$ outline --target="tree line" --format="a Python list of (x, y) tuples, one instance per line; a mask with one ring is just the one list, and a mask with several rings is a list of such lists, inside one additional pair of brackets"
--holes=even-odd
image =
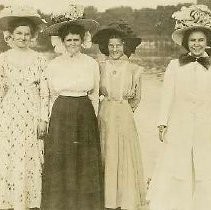
[[(183, 6), (188, 6), (192, 4), (187, 3), (185, 4), (179, 4), (175, 6), (159, 6), (155, 9), (149, 8), (137, 9), (133, 9), (128, 6), (122, 6), (108, 9), (103, 12), (99, 12), (96, 7), (92, 6), (85, 7), (84, 17), (93, 19), (97, 21), (102, 25), (106, 25), (113, 21), (124, 21), (131, 25), (136, 34), (144, 39), (149, 39), (153, 40), (156, 36), (158, 39), (169, 38), (169, 40), (174, 29), (174, 21), (171, 17), (173, 13), (178, 10)], [(38, 39), (40, 44), (40, 50), (52, 50), (49, 37), (46, 37), (41, 34)], [(43, 13), (40, 10), (40, 14), (50, 25), (51, 23), (50, 15)], [(0, 43), (1, 51), (2, 51), (8, 48), (4, 43), (2, 33), (1, 34), (0, 39)], [(0, 10), (3, 9), (3, 5), (0, 5)]]

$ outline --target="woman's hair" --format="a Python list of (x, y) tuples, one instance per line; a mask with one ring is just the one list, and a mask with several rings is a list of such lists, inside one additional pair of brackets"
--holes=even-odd
[(66, 24), (60, 28), (58, 32), (58, 36), (60, 37), (63, 42), (65, 38), (68, 34), (71, 34), (69, 33), (74, 34), (80, 35), (82, 41), (84, 40), (85, 32), (86, 32), (84, 27), (81, 25), (74, 23), (68, 23), (70, 24)]
[(117, 31), (114, 31), (107, 36), (105, 34), (105, 39), (100, 41), (98, 44), (99, 44), (99, 49), (101, 52), (102, 53), (106, 55), (107, 56), (109, 56), (109, 52), (108, 48), (109, 40), (113, 38), (121, 39), (123, 43), (123, 50), (124, 54), (128, 57), (130, 57), (132, 53), (134, 53), (137, 46), (137, 44), (130, 42), (129, 41), (126, 37), (125, 39), (125, 35)]
[(182, 45), (185, 49), (189, 51), (188, 41), (189, 37), (192, 32), (197, 32), (199, 31), (204, 33), (206, 37), (207, 41), (207, 45), (210, 46), (211, 42), (211, 32), (208, 30), (204, 28), (192, 28), (194, 29), (187, 30), (184, 35), (183, 37), (182, 44)]
[(101, 52), (102, 53), (106, 55), (107, 56), (109, 56), (109, 52), (108, 48), (109, 40), (113, 38), (116, 38), (122, 40), (123, 44), (124, 43), (123, 36), (120, 34), (116, 32), (114, 32), (108, 36), (102, 41), (99, 43), (99, 48)]
[(19, 17), (19, 18), (13, 20), (9, 22), (9, 26), (8, 31), (11, 33), (13, 33), (16, 28), (20, 26), (28, 26), (30, 29), (32, 37), (33, 35), (34, 37), (35, 33), (38, 29), (38, 28), (35, 24), (34, 22), (27, 18), (23, 17)]

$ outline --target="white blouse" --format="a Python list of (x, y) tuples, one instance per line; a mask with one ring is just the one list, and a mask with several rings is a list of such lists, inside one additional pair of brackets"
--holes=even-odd
[[(100, 90), (101, 94), (109, 100), (120, 101), (127, 100), (131, 106), (134, 111), (138, 106), (140, 102), (141, 98), (141, 75), (143, 71), (143, 68), (137, 65), (130, 62), (128, 58), (123, 58), (120, 60), (114, 60), (116, 61), (108, 60), (104, 61), (106, 62), (101, 62), (100, 69), (101, 73)], [(133, 98), (130, 94), (134, 94)]]
[(47, 69), (49, 82), (49, 86), (51, 94), (52, 104), (58, 95), (68, 96), (72, 96), (76, 97), (88, 95), (93, 105), (96, 114), (98, 113), (99, 93), (99, 67), (97, 62), (92, 58), (84, 54), (80, 53), (72, 58), (67, 54), (62, 55), (52, 60), (49, 64)]

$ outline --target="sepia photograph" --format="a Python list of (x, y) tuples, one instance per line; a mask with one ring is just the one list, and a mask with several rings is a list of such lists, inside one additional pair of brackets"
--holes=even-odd
[(211, 0), (115, 0), (0, 0), (0, 210), (211, 210), (211, 30)]

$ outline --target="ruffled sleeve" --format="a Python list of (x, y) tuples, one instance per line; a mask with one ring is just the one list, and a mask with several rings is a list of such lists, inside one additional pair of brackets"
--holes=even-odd
[(3, 99), (8, 87), (7, 84), (7, 78), (5, 72), (6, 71), (5, 67), (4, 63), (5, 65), (5, 57), (3, 53), (0, 56), (0, 103), (1, 103)]
[(141, 100), (141, 93), (142, 83), (142, 79), (143, 67), (138, 66), (134, 66), (136, 67), (133, 70), (133, 87), (134, 97), (129, 99), (130, 100), (128, 100), (131, 107), (134, 112), (137, 108)]
[(49, 99), (50, 101), (49, 94), (48, 78), (47, 69), (47, 61), (42, 56), (40, 59), (39, 70), (40, 68), (40, 98), (41, 96), (40, 105), (40, 119), (44, 121), (48, 122), (49, 118)]
[(173, 100), (174, 97), (175, 75), (176, 70), (177, 66), (177, 60), (172, 60), (167, 67), (166, 71), (164, 75), (164, 79), (162, 89), (161, 96), (160, 115), (158, 125), (165, 125), (167, 126), (170, 113)]
[(100, 82), (99, 66), (98, 64), (95, 60), (92, 65), (93, 65), (94, 82), (94, 88), (90, 91), (88, 95), (91, 101), (95, 111), (96, 117), (98, 114), (99, 98), (99, 80)]

